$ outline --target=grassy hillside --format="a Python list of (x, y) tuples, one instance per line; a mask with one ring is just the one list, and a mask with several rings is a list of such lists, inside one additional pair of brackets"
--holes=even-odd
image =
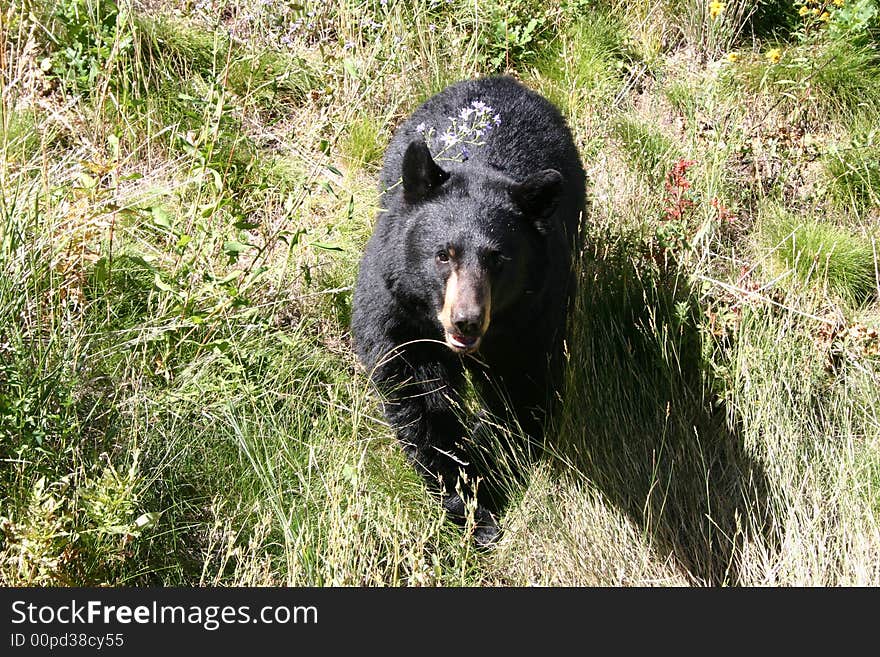
[[(181, 585), (880, 585), (880, 3), (875, 0), (798, 1), (608, 0), (353, 0), (326, 2), (20, 0), (0, 4), (0, 579), (3, 585), (144, 584)], [(351, 349), (348, 326), (358, 258), (376, 216), (378, 167), (392, 131), (422, 100), (457, 79), (505, 71), (554, 100), (570, 121), (589, 176), (591, 207), (568, 346), (569, 368), (543, 458), (509, 481), (514, 497), (498, 547), (480, 552), (448, 522), (402, 455)]]

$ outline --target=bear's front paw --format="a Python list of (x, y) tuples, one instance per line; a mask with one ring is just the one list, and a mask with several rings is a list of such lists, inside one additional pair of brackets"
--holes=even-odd
[[(489, 547), (500, 538), (501, 531), (493, 514), (487, 509), (478, 503), (473, 510), (473, 540), (480, 547)], [(443, 503), (448, 516), (457, 524), (464, 526), (468, 524), (469, 511), (464, 500), (456, 494), (446, 496)]]
[(473, 532), (473, 539), (477, 546), (485, 548), (490, 547), (500, 538), (501, 530), (492, 514), (487, 510), (482, 507), (478, 507), (475, 513), (475, 524)]

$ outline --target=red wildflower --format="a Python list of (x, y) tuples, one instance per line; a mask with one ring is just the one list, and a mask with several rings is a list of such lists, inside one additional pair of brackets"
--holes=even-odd
[(663, 210), (667, 220), (681, 220), (685, 212), (694, 206), (693, 201), (686, 197), (686, 192), (690, 187), (690, 183), (686, 177), (687, 170), (696, 163), (692, 160), (680, 159), (667, 174), (665, 183), (666, 195), (666, 206)]
[(736, 219), (736, 215), (723, 205), (721, 201), (717, 197), (713, 197), (710, 204), (717, 210), (719, 221), (723, 223), (731, 223)]

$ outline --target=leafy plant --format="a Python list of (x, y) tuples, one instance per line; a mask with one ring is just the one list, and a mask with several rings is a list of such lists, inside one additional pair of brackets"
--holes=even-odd
[(863, 42), (868, 36), (869, 30), (877, 27), (877, 23), (879, 12), (877, 0), (850, 0), (846, 2), (834, 2), (830, 8), (830, 19), (828, 27), (829, 36), (833, 39), (846, 39), (852, 41)]
[(115, 0), (61, 0), (55, 4), (52, 16), (57, 26), (57, 32), (54, 37), (55, 49), (52, 59), (52, 72), (76, 92), (87, 93), (94, 89), (96, 81), (101, 75), (107, 75), (107, 70), (113, 61), (132, 48), (133, 36), (126, 30), (127, 18), (125, 13), (120, 11)]
[(482, 21), (485, 26), (480, 32), (479, 43), (482, 62), (490, 71), (501, 71), (515, 64), (533, 59), (547, 41), (552, 23), (552, 14), (545, 4), (534, 0), (494, 0), (481, 6), (483, 11)]

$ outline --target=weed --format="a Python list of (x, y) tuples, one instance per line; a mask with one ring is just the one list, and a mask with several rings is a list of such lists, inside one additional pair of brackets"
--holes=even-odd
[(548, 39), (552, 18), (551, 11), (542, 3), (531, 0), (494, 0), (482, 5), (481, 23), (485, 26), (480, 32), (479, 43), (480, 58), (488, 71), (503, 71), (515, 65), (533, 60), (538, 55)]
[[(52, 16), (59, 29), (52, 39), (55, 50), (52, 60), (52, 70), (72, 91), (80, 93), (90, 92), (98, 86), (98, 81), (117, 60), (130, 53), (133, 39), (128, 29), (126, 12), (121, 12), (115, 0), (63, 0), (55, 4)], [(110, 79), (125, 80), (127, 76), (123, 73)]]

